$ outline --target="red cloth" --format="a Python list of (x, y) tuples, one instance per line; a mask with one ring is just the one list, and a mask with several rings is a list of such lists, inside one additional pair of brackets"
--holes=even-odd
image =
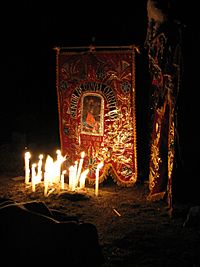
[(109, 174), (120, 184), (125, 185), (132, 185), (136, 182), (137, 176), (136, 132), (135, 109), (135, 49), (115, 50), (107, 50), (102, 51), (98, 50), (85, 52), (81, 51), (73, 51), (62, 48), (57, 50), (57, 88), (59, 119), (59, 124), (61, 147), (62, 153), (67, 156), (66, 168), (68, 168), (80, 159), (81, 151), (85, 152), (82, 170), (89, 169), (88, 178), (92, 183), (95, 179), (95, 173), (98, 164), (103, 160), (104, 164), (100, 171), (100, 182), (104, 180)]

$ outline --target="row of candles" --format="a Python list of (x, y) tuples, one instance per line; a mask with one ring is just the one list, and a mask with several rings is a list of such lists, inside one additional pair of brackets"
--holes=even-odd
[[(66, 158), (62, 156), (61, 151), (57, 149), (56, 153), (58, 158), (55, 160), (49, 155), (47, 155), (43, 172), (43, 155), (41, 154), (39, 155), (39, 159), (37, 163), (34, 163), (30, 166), (31, 155), (29, 151), (25, 152), (24, 161), (25, 159), (25, 184), (27, 185), (31, 184), (32, 190), (34, 193), (37, 185), (43, 181), (44, 185), (44, 195), (47, 196), (49, 188), (54, 184), (60, 184), (60, 189), (65, 189), (65, 178), (66, 170), (62, 170), (62, 165)], [(70, 191), (74, 191), (77, 189), (85, 189), (85, 182), (90, 169), (83, 170), (83, 163), (85, 155), (85, 151), (81, 152), (81, 156), (79, 161), (75, 161), (74, 165), (69, 167), (69, 183), (68, 188)], [(99, 186), (99, 171), (103, 166), (103, 162), (100, 162), (97, 166), (96, 170), (95, 185), (95, 195), (98, 196)]]

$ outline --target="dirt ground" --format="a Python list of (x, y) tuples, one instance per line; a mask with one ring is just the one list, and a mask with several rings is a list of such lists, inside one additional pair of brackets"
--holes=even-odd
[(85, 191), (73, 193), (54, 187), (54, 191), (45, 197), (42, 185), (36, 185), (36, 192), (32, 192), (31, 187), (25, 185), (23, 176), (15, 177), (2, 175), (0, 178), (0, 197), (8, 198), (20, 203), (35, 201), (43, 201), (49, 208), (58, 210), (63, 212), (70, 216), (76, 217), (79, 222), (89, 222), (95, 225), (97, 229), (99, 241), (105, 260), (103, 267), (131, 266), (143, 266), (147, 267), (154, 266), (189, 266), (196, 267), (200, 266), (200, 233), (199, 229), (192, 227), (184, 227), (183, 224), (191, 204), (175, 203), (174, 208), (173, 216), (169, 216), (167, 206), (164, 201), (154, 202), (150, 202), (146, 199), (148, 194), (148, 184), (145, 183), (126, 188), (118, 186), (117, 184), (109, 180), (100, 185), (99, 190), (99, 195), (95, 196), (93, 186), (88, 186)]

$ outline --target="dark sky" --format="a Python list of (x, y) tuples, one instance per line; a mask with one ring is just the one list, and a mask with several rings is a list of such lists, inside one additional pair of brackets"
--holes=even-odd
[(3, 5), (2, 12), (4, 16), (1, 20), (2, 31), (1, 36), (1, 48), (2, 53), (1, 68), (3, 71), (2, 79), (4, 99), (1, 109), (1, 117), (4, 126), (1, 132), (4, 138), (8, 138), (13, 131), (18, 131), (26, 133), (36, 131), (39, 133), (52, 129), (52, 134), (57, 134), (58, 130), (58, 117), (55, 75), (56, 66), (55, 63), (55, 51), (52, 49), (56, 46), (89, 46), (94, 39), (95, 45), (114, 45), (143, 44), (145, 36), (146, 20), (146, 5), (145, 1), (138, 1), (134, 9), (127, 3), (123, 5), (117, 1), (113, 2), (105, 1), (94, 2), (74, 1), (43, 1), (25, 0), (23, 1), (15, 1)]
[[(55, 51), (52, 49), (56, 46), (89, 46), (94, 39), (95, 45), (123, 45), (136, 44), (143, 50), (147, 24), (146, 1), (142, 0), (134, 1), (85, 1), (44, 1), (25, 0), (19, 1), (8, 2), (1, 7), (1, 11), (3, 15), (1, 18), (1, 50), (2, 54), (1, 61), (2, 78), (1, 80), (2, 86), (1, 90), (4, 95), (1, 106), (1, 120), (2, 122), (1, 139), (9, 139), (13, 131), (29, 134), (30, 132), (34, 133), (32, 138), (40, 138), (43, 134), (47, 141), (52, 140), (57, 140), (58, 136), (58, 119), (57, 100), (55, 78)], [(196, 18), (193, 12), (197, 13), (194, 6), (189, 8), (193, 13), (188, 17), (188, 8), (186, 3), (172, 0), (173, 6), (173, 12), (176, 18), (186, 24), (186, 42), (185, 46), (187, 51), (191, 50), (191, 55), (188, 54), (187, 59), (194, 58), (194, 53), (199, 43), (199, 38), (196, 23), (195, 25)], [(143, 91), (137, 94), (142, 97), (146, 92), (144, 88), (138, 88)], [(138, 62), (139, 70), (143, 71), (141, 62)], [(194, 73), (190, 70), (195, 67), (192, 65), (187, 69)], [(143, 60), (143, 55), (140, 55), (139, 60)], [(143, 79), (142, 74), (139, 74), (139, 79)]]

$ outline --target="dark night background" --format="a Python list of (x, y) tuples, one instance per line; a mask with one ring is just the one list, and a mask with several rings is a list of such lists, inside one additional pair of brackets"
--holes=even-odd
[[(0, 112), (1, 122), (0, 143), (11, 143), (15, 145), (13, 138), (19, 135), (25, 136), (25, 145), (29, 147), (34, 146), (42, 149), (46, 146), (59, 147), (58, 109), (57, 105), (55, 61), (56, 54), (53, 48), (57, 46), (89, 46), (92, 42), (96, 45), (129, 45), (134, 44), (139, 47), (141, 53), (136, 55), (136, 85), (137, 135), (139, 175), (143, 176), (147, 175), (148, 155), (148, 112), (149, 80), (147, 55), (143, 45), (146, 37), (147, 24), (146, 1), (142, 0), (134, 1), (96, 1), (90, 2), (64, 1), (58, 0), (54, 2), (44, 1), (23, 0), (10, 2), (1, 5), (1, 73), (1, 107)], [(197, 19), (197, 8), (193, 2), (190, 7), (187, 2), (172, 0), (172, 13), (175, 19), (181, 22), (183, 29), (183, 73), (181, 77), (181, 84), (178, 102), (178, 132), (180, 140), (180, 152), (182, 163), (180, 172), (185, 174), (183, 180), (187, 187), (197, 183), (198, 155), (199, 150), (198, 103), (198, 77), (199, 35)]]

